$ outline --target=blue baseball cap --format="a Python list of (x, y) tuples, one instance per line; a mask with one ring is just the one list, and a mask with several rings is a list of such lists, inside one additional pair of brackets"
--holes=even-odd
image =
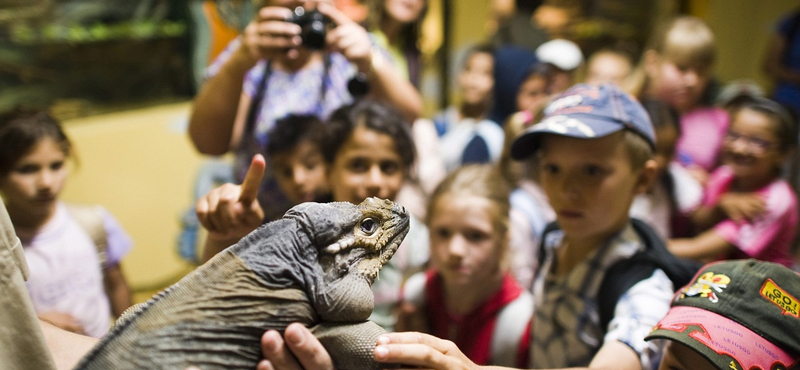
[(612, 84), (595, 85), (579, 84), (572, 87), (554, 99), (544, 110), (544, 118), (538, 123), (530, 127), (513, 142), (511, 148), (511, 156), (516, 159), (526, 159), (538, 149), (542, 134), (553, 134), (583, 139), (601, 138), (624, 129), (630, 130), (642, 136), (655, 149), (655, 136), (654, 129), (648, 114), (638, 101)]

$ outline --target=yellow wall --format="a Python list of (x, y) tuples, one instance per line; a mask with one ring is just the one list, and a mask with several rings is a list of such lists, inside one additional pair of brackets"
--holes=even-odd
[(715, 73), (723, 83), (737, 78), (748, 78), (756, 80), (761, 86), (767, 89), (771, 86), (771, 82), (762, 74), (760, 65), (770, 36), (778, 19), (798, 7), (798, 2), (794, 0), (777, 0), (763, 1), (741, 0), (705, 0), (700, 2), (706, 14), (697, 14), (707, 20), (717, 39), (718, 62)]
[(134, 297), (136, 301), (141, 301), (153, 294), (152, 288), (161, 289), (187, 272), (192, 267), (182, 261), (176, 252), (176, 239), (180, 230), (179, 219), (181, 212), (192, 204), (192, 189), (196, 171), (202, 159), (193, 148), (184, 131), (190, 104), (185, 102), (65, 121), (65, 127), (75, 146), (81, 165), (73, 169), (62, 197), (66, 201), (102, 204), (117, 218), (134, 241), (134, 249), (123, 261), (122, 266), (132, 288), (146, 291)]

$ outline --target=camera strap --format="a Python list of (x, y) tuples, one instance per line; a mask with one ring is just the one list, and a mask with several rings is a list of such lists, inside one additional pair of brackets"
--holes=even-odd
[[(267, 60), (264, 64), (264, 69), (260, 80), (257, 86), (255, 96), (253, 96), (248, 111), (244, 133), (245, 137), (249, 137), (256, 141), (254, 134), (258, 113), (261, 109), (262, 103), (267, 92), (269, 80), (273, 71), (271, 61)], [(319, 96), (312, 114), (321, 117), (324, 109), (324, 102), (330, 78), (329, 73), (331, 65), (331, 56), (327, 53), (323, 53), (323, 73)]]

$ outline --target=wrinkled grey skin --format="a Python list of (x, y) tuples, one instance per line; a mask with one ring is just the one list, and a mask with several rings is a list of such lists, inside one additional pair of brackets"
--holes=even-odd
[(193, 364), (204, 370), (219, 369), (254, 369), (261, 358), (260, 338), (268, 328), (283, 331), (289, 323), (300, 322), (311, 328), (330, 353), (338, 369), (378, 369), (386, 366), (374, 362), (372, 350), (382, 329), (367, 320), (373, 308), (371, 285), (381, 267), (391, 258), (408, 231), (408, 214), (403, 207), (387, 200), (369, 198), (357, 206), (347, 203), (304, 203), (289, 210), (282, 219), (262, 226), (146, 303), (126, 312), (109, 334), (81, 360), (76, 369), (183, 369)]

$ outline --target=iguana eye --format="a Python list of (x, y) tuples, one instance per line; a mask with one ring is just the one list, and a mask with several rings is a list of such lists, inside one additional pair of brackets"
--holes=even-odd
[(366, 218), (361, 222), (360, 227), (361, 231), (369, 235), (373, 234), (377, 229), (378, 227), (378, 222), (371, 218)]

